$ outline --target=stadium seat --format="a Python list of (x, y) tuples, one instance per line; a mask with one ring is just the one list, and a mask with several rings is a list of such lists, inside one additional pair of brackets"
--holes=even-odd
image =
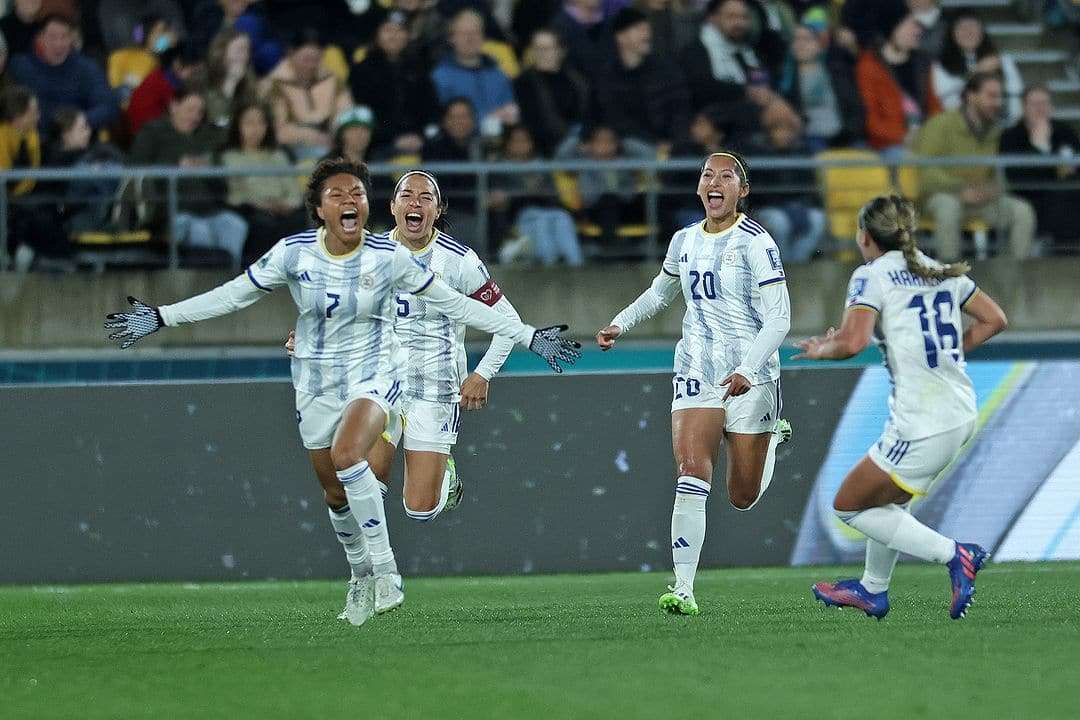
[[(846, 149), (825, 150), (815, 155), (815, 160), (819, 163), (818, 174), (819, 191), (824, 201), (829, 231), (834, 241), (838, 243), (837, 259), (850, 262), (859, 259), (853, 244), (857, 224), (858, 212), (866, 202), (879, 195), (893, 192), (893, 186), (888, 168), (877, 153), (869, 150)], [(855, 166), (821, 166), (826, 162), (845, 162), (874, 163)]]
[(338, 45), (329, 44), (323, 48), (322, 65), (339, 79), (343, 84), (347, 84), (350, 70), (350, 66), (342, 49)]
[(576, 217), (576, 228), (583, 241), (583, 249), (588, 258), (595, 259), (635, 258), (642, 259), (649, 257), (648, 238), (653, 234), (653, 228), (643, 223), (621, 223), (616, 229), (616, 236), (624, 242), (615, 247), (606, 247), (596, 242), (603, 236), (603, 229), (598, 225), (581, 217), (582, 203), (576, 174), (568, 171), (555, 171), (554, 176), (555, 188), (561, 204)]
[[(977, 259), (984, 259), (989, 255), (990, 225), (981, 219), (970, 219), (964, 223), (961, 230), (971, 235), (974, 254)], [(897, 168), (896, 192), (915, 203), (920, 202), (919, 189), (918, 166), (904, 165)], [(917, 226), (919, 231), (932, 232), (934, 228), (934, 219), (919, 212)]]
[(488, 55), (494, 59), (504, 74), (511, 80), (515, 79), (520, 73), (520, 64), (516, 54), (512, 46), (508, 43), (494, 40), (485, 40), (482, 46), (482, 52)]

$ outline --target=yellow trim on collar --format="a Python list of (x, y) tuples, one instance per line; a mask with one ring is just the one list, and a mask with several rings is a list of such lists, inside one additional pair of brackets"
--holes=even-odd
[(317, 231), (317, 236), (321, 248), (328, 257), (335, 260), (342, 260), (347, 259), (358, 253), (365, 243), (367, 238), (368, 232), (366, 228), (362, 228), (362, 237), (356, 248), (344, 254), (335, 254), (329, 251), (325, 243), (326, 231), (325, 225), (319, 227)]

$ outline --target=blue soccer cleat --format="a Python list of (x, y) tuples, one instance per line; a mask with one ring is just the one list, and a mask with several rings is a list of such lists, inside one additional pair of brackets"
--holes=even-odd
[(975, 590), (975, 580), (977, 572), (981, 569), (989, 557), (989, 553), (979, 545), (972, 543), (956, 543), (956, 549), (953, 559), (947, 563), (953, 593), (950, 605), (950, 618), (957, 619), (963, 617), (973, 601)]
[(889, 611), (890, 607), (887, 592), (871, 593), (863, 586), (860, 580), (854, 579), (847, 579), (835, 583), (823, 582), (816, 583), (812, 588), (814, 596), (827, 606), (844, 607), (854, 607), (864, 611), (866, 615), (881, 620)]

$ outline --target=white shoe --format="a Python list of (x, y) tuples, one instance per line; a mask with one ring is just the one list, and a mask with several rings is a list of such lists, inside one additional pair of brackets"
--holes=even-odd
[(401, 575), (396, 573), (386, 573), (374, 576), (374, 612), (380, 614), (388, 612), (400, 606), (404, 600), (403, 583)]
[(500, 264), (512, 264), (516, 262), (524, 260), (530, 256), (532, 251), (532, 242), (531, 238), (525, 235), (505, 241), (498, 251)]
[(339, 620), (348, 620), (353, 626), (361, 626), (374, 615), (374, 587), (373, 576), (366, 575), (358, 578), (354, 577), (350, 580), (344, 609), (338, 617)]

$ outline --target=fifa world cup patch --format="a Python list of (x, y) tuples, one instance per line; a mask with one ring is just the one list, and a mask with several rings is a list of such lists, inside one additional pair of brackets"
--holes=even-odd
[(487, 282), (469, 296), (471, 298), (479, 301), (490, 307), (495, 305), (503, 296), (501, 290), (493, 280), (489, 279)]

